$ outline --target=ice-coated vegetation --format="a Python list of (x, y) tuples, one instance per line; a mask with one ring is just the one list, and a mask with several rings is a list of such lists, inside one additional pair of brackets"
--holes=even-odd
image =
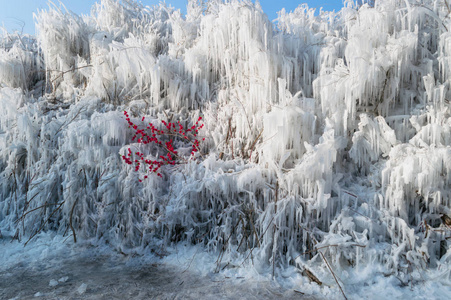
[[(200, 244), (219, 255), (215, 270), (252, 263), (259, 271), (280, 274), (286, 266), (294, 266), (311, 279), (333, 283), (330, 268), (346, 283), (352, 272), (374, 272), (397, 276), (403, 284), (427, 277), (427, 270), (440, 270), (442, 279), (451, 280), (451, 11), (447, 0), (376, 0), (374, 7), (346, 1), (340, 12), (315, 11), (302, 4), (290, 14), (282, 10), (276, 23), (270, 22), (258, 3), (235, 0), (188, 1), (187, 15), (165, 4), (147, 8), (132, 0), (100, 0), (87, 16), (78, 16), (54, 4), (36, 14), (36, 37), (4, 33), (0, 40), (0, 227), (26, 242), (42, 229), (84, 239), (95, 238), (122, 249), (163, 253), (166, 246), (180, 242)], [(203, 119), (201, 154), (162, 169), (163, 178), (152, 176), (145, 180), (121, 159), (129, 147), (153, 157), (160, 151), (132, 141), (133, 129), (129, 129), (122, 111), (128, 111), (134, 123), (139, 125), (143, 116), (155, 125), (161, 125), (161, 120), (179, 121), (189, 128), (201, 115)]]

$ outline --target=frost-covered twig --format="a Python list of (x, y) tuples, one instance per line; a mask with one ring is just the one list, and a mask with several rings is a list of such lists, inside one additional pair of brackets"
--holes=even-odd
[(69, 225), (71, 229), (73, 234), (74, 242), (75, 243), (77, 242), (75, 228), (74, 230), (73, 223), (73, 217), (74, 209), (79, 199), (78, 197), (77, 197), (73, 204), (70, 212), (69, 221)]
[(80, 114), (84, 108), (86, 111), (86, 108), (85, 107), (81, 107), (71, 120), (70, 120), (67, 122), (66, 120), (55, 133), (54, 136), (56, 136), (61, 130), (64, 126), (66, 126), (76, 119)]
[(236, 225), (233, 227), (231, 232), (229, 236), (226, 241), (224, 241), (223, 245), (220, 252), (219, 256), (216, 262), (217, 266), (216, 268), (216, 272), (219, 272), (220, 268), (220, 265), (227, 245), (233, 234), (238, 226), (242, 221), (241, 215)]
[(49, 222), (51, 218), (62, 206), (65, 202), (64, 200), (63, 202), (61, 202), (59, 206), (54, 210), (53, 211), (48, 218), (47, 218), (36, 232), (30, 236), (30, 237), (24, 245), (25, 246), (39, 233), (41, 232), (45, 225)]
[[(275, 223), (273, 225), (273, 241), (272, 260), (272, 277), (274, 280), (275, 276), (275, 265), (277, 246), (277, 240), (276, 233), (277, 227)], [(274, 211), (274, 216), (278, 215), (277, 214), (277, 205), (279, 189), (279, 185), (278, 181), (276, 181), (275, 188)]]
[(336, 276), (330, 265), (324, 255), (321, 251), (318, 251), (322, 258), (326, 264), (329, 270), (333, 276), (333, 277), (339, 288), (342, 294), (346, 300), (347, 300), (347, 298), (341, 286), (338, 281)]
[[(324, 261), (333, 277), (339, 288), (342, 294), (346, 300), (347, 300), (347, 298), (340, 284), (339, 283), (335, 274), (327, 260), (323, 253), (319, 250), (318, 251), (318, 252)], [(307, 229), (300, 225), (298, 225), (302, 228), (307, 231), (310, 235), (315, 244), (319, 243), (318, 242), (311, 231)], [(317, 248), (320, 249), (324, 247), (322, 247)], [(331, 247), (329, 246), (331, 245), (327, 246), (325, 247)]]
[(16, 224), (17, 223), (23, 220), (29, 214), (33, 212), (42, 208), (44, 208), (50, 206), (56, 205), (60, 205), (62, 203), (46, 203), (42, 205), (37, 207), (30, 210), (24, 211), (21, 217), (16, 220)]
[[(261, 240), (266, 233), (269, 228), (270, 228), (272, 224), (273, 226), (273, 221), (275, 217), (276, 216), (273, 216), (269, 223), (268, 224), (268, 225), (262, 234), (261, 233), (260, 240)], [(244, 264), (249, 257), (250, 255), (251, 257), (253, 250), (256, 248), (254, 247), (250, 249), (249, 252), (241, 264), (241, 265), (245, 265)]]
[[(60, 75), (52, 79), (51, 82), (52, 84), (57, 80), (60, 78), (61, 78), (66, 74), (70, 72), (75, 72), (77, 70), (84, 69), (82, 68), (95, 67), (92, 65), (86, 65), (77, 67), (74, 66), (70, 69), (65, 71), (53, 70), (47, 70), (47, 72), (52, 71), (54, 71), (60, 73)], [(103, 64), (105, 62), (101, 62), (99, 65)]]
[(252, 158), (252, 153), (254, 149), (255, 145), (256, 144), (258, 140), (261, 136), (263, 132), (263, 129), (262, 129), (251, 145), (250, 150), (249, 148), (250, 152), (250, 157), (249, 159), (251, 162)]

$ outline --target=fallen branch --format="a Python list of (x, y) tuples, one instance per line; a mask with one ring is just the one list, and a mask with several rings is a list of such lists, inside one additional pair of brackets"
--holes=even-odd
[(320, 286), (322, 285), (322, 282), (309, 270), (305, 268), (304, 271), (304, 272), (310, 280), (316, 283)]

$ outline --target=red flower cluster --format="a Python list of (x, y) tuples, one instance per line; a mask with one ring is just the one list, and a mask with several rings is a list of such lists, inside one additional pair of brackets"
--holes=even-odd
[[(191, 146), (191, 153), (192, 157), (196, 152), (199, 152), (200, 144), (197, 138), (199, 130), (203, 128), (204, 124), (199, 124), (203, 117), (199, 117), (195, 124), (186, 130), (179, 121), (176, 123), (168, 122), (161, 120), (166, 130), (160, 130), (151, 123), (148, 123), (146, 129), (138, 129), (138, 126), (132, 122), (127, 111), (123, 111), (130, 128), (135, 129), (135, 134), (132, 139), (132, 141), (137, 140), (138, 143), (146, 145), (147, 144), (153, 143), (164, 149), (166, 151), (166, 155), (160, 155), (158, 159), (152, 160), (143, 158), (145, 154), (136, 151), (134, 155), (129, 147), (127, 155), (122, 155), (122, 159), (129, 165), (135, 165), (135, 171), (139, 171), (142, 163), (147, 164), (149, 173), (154, 173), (158, 176), (163, 177), (159, 171), (162, 166), (167, 165), (174, 165), (184, 159), (178, 155), (178, 153), (173, 144), (175, 138), (187, 141)], [(162, 138), (170, 139), (167, 141), (162, 141)], [(142, 121), (144, 121), (146, 117), (142, 117)], [(144, 179), (148, 178), (147, 174)]]

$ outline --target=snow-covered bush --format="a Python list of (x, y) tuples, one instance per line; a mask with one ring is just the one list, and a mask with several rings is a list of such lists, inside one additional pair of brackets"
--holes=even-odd
[(56, 96), (61, 96), (65, 99), (70, 99), (70, 95), (74, 93), (74, 89), (78, 87), (84, 80), (83, 76), (78, 72), (78, 68), (86, 66), (90, 59), (89, 54), (89, 38), (90, 32), (82, 18), (68, 11), (63, 7), (53, 6), (48, 10), (41, 10), (35, 17), (36, 19), (37, 39), (44, 58), (46, 75), (46, 88)]
[(42, 68), (41, 58), (38, 54), (38, 48), (35, 38), (28, 35), (22, 36), (16, 33), (11, 35), (5, 33), (0, 36), (0, 86), (7, 86), (13, 88), (20, 88), (24, 90), (37, 89), (36, 84), (45, 77)]

